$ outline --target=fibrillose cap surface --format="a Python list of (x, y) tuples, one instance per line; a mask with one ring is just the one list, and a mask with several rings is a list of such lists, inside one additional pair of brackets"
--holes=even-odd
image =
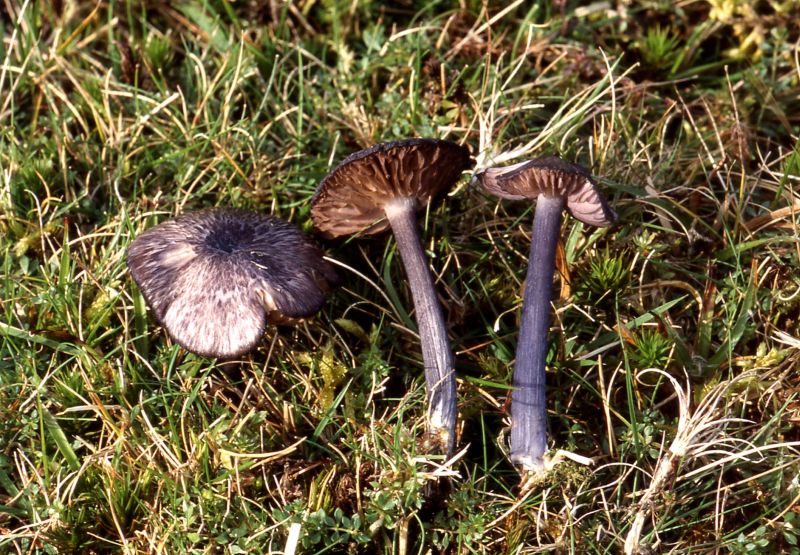
[(463, 171), (470, 166), (471, 161), (468, 148), (449, 141), (419, 138), (379, 144), (349, 156), (321, 181), (312, 200), (312, 217), (316, 228), (328, 239), (358, 233), (375, 234), (385, 230), (389, 225), (385, 217), (383, 206), (389, 201), (399, 198), (416, 198), (419, 208), (426, 206), (435, 196), (453, 186)]
[(272, 217), (238, 209), (218, 208), (186, 214), (145, 231), (127, 249), (127, 266), (156, 317), (175, 341), (186, 349), (199, 355), (229, 358), (240, 355), (252, 349), (262, 337), (268, 320), (278, 322), (312, 315), (322, 306), (326, 292), (337, 279), (336, 273), (315, 244), (290, 223)]
[(612, 225), (617, 219), (617, 215), (604, 199), (591, 175), (587, 169), (579, 165), (567, 162), (555, 156), (549, 156), (519, 163), (511, 166), (489, 168), (480, 175), (481, 184), (485, 190), (499, 197), (517, 200), (535, 198), (541, 196), (566, 196), (566, 207), (573, 217), (587, 224), (600, 227)]

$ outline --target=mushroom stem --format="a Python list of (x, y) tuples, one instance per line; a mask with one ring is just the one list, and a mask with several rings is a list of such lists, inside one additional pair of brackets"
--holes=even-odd
[(547, 431), (545, 377), (545, 364), (547, 349), (547, 339), (550, 322), (550, 311), (556, 247), (565, 201), (564, 197), (540, 195), (537, 200), (534, 217), (528, 268), (527, 272), (513, 381), (511, 416), (512, 420), (511, 437), (511, 460), (526, 470), (541, 472), (545, 469), (544, 455), (547, 449)]
[(430, 428), (448, 455), (452, 451), (455, 435), (456, 409), (456, 386), (454, 370), (454, 359), (448, 338), (442, 310), (436, 294), (433, 277), (423, 250), (416, 220), (416, 198), (397, 198), (384, 205), (385, 213), (393, 231), (407, 274), (414, 303), (424, 365), (427, 391), (429, 399), (428, 420)]

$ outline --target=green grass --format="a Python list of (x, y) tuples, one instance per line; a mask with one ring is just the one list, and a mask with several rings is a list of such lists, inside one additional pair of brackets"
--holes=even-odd
[[(594, 3), (514, 2), (508, 10), (471, 1), (414, 2), (145, 2), (108, 0), (89, 2), (6, 2), (0, 10), (0, 311), (0, 551), (11, 553), (283, 553), (293, 524), (301, 525), (297, 553), (605, 553), (632, 552), (800, 553), (799, 445), (800, 273), (796, 188), (800, 179), (800, 75), (796, 2)], [(312, 233), (308, 204), (317, 182), (345, 155), (374, 143), (413, 136), (443, 137), (470, 145), (479, 167), (553, 153), (590, 166), (620, 217), (617, 226), (596, 231), (567, 218), (563, 225), (564, 257), (548, 362), (550, 445), (595, 459), (590, 469), (566, 461), (542, 484), (526, 490), (505, 455), (509, 393), (532, 216), (531, 205), (498, 201), (476, 190), (469, 177), (424, 216), (424, 236), (455, 348), (459, 378), (460, 458), (445, 466), (422, 446), (425, 390), (407, 283), (390, 235), (323, 245), (340, 267), (344, 282), (319, 314), (295, 328), (270, 329), (259, 348), (239, 362), (224, 364), (194, 356), (173, 345), (150, 316), (124, 265), (125, 249), (139, 232), (182, 212), (220, 204), (277, 214)]]

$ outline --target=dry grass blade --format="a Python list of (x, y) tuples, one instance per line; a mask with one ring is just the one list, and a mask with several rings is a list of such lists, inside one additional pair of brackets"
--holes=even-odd
[(641, 496), (632, 512), (631, 526), (625, 540), (624, 548), (626, 555), (638, 554), (644, 550), (639, 541), (647, 518), (655, 512), (658, 500), (679, 477), (678, 470), (689, 466), (696, 460), (712, 454), (719, 454), (718, 446), (726, 444), (726, 429), (731, 423), (744, 421), (742, 419), (723, 416), (728, 412), (722, 403), (737, 383), (750, 379), (752, 375), (744, 373), (728, 381), (719, 384), (705, 394), (695, 410), (690, 407), (691, 391), (688, 381), (685, 387), (676, 379), (662, 370), (654, 369), (647, 369), (639, 373), (639, 380), (646, 374), (657, 374), (670, 382), (676, 395), (679, 413), (676, 434), (670, 444), (659, 457), (647, 488)]

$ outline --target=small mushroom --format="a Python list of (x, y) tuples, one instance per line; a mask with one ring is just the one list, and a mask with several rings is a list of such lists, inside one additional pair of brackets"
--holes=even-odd
[(556, 247), (561, 223), (561, 213), (565, 207), (577, 219), (592, 226), (608, 226), (616, 221), (617, 216), (604, 200), (588, 170), (551, 155), (506, 167), (496, 167), (485, 170), (479, 177), (483, 189), (497, 196), (510, 199), (537, 199), (531, 237), (531, 244), (514, 372), (511, 414), (511, 460), (526, 470), (538, 475), (546, 469), (547, 432), (545, 382), (545, 364)]
[(320, 182), (312, 203), (312, 217), (316, 227), (327, 239), (354, 234), (377, 234), (391, 226), (407, 273), (418, 324), (429, 401), (428, 418), (429, 429), (445, 452), (451, 452), (455, 438), (456, 394), (453, 354), (449, 342), (441, 307), (436, 295), (433, 278), (421, 244), (415, 213), (429, 204), (436, 195), (450, 188), (472, 161), (467, 148), (448, 141), (429, 139), (410, 139), (380, 144), (350, 155)]
[(204, 356), (232, 358), (252, 350), (263, 335), (267, 321), (279, 323), (312, 315), (323, 305), (326, 291), (338, 280), (332, 265), (323, 259), (320, 249), (294, 226), (274, 217), (232, 208), (216, 208), (186, 214), (145, 231), (129, 247), (127, 253), (128, 268), (158, 320), (176, 342), (191, 352)]

